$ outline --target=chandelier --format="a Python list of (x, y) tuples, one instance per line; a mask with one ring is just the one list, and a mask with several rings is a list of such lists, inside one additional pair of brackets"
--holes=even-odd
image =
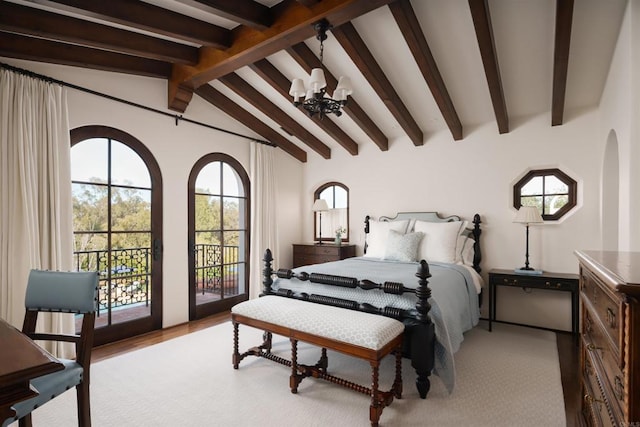
[(326, 94), (326, 82), (323, 68), (323, 43), (327, 36), (326, 32), (332, 27), (327, 20), (323, 19), (313, 24), (317, 34), (316, 38), (320, 41), (320, 60), (321, 68), (316, 68), (312, 69), (307, 89), (305, 87), (302, 79), (297, 78), (293, 80), (289, 93), (294, 99), (293, 103), (296, 107), (301, 106), (305, 109), (310, 117), (312, 117), (317, 114), (321, 118), (328, 114), (332, 113), (339, 117), (342, 113), (341, 109), (347, 102), (347, 97), (353, 93), (349, 77), (341, 76), (333, 93), (333, 99)]

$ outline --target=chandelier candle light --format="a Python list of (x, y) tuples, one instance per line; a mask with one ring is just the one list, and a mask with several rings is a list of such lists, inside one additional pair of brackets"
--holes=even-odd
[(326, 93), (326, 82), (323, 67), (323, 43), (327, 36), (326, 32), (332, 27), (327, 20), (324, 19), (313, 24), (317, 34), (316, 38), (320, 41), (320, 58), (321, 68), (316, 68), (312, 69), (307, 89), (304, 85), (303, 80), (298, 78), (293, 79), (289, 93), (294, 99), (293, 103), (296, 107), (302, 105), (310, 117), (316, 114), (321, 118), (328, 114), (333, 113), (339, 117), (342, 113), (341, 108), (347, 103), (347, 99), (353, 92), (349, 77), (341, 76), (338, 81), (337, 87), (333, 93), (334, 98), (329, 97)]
[(526, 259), (525, 266), (519, 269), (515, 269), (515, 273), (536, 275), (538, 274), (542, 274), (542, 270), (537, 270), (529, 266), (529, 224), (544, 223), (543, 219), (537, 207), (533, 206), (521, 206), (517, 213), (513, 222), (525, 224), (526, 228)]

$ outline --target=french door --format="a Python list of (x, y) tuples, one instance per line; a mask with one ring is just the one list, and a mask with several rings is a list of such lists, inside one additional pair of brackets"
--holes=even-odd
[(189, 243), (189, 319), (193, 320), (226, 310), (238, 302), (248, 299), (249, 257), (249, 182), (248, 177), (241, 164), (231, 157), (220, 153), (214, 153), (203, 157), (194, 166), (190, 175), (188, 187)]
[(99, 272), (99, 296), (94, 345), (100, 345), (162, 328), (162, 181), (159, 167), (148, 149), (134, 137), (117, 129), (103, 126), (87, 126), (71, 130), (71, 171), (74, 212), (74, 261), (76, 270)]

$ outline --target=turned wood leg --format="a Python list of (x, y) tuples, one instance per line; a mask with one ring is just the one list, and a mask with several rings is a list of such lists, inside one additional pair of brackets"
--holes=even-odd
[(266, 330), (263, 334), (263, 343), (261, 347), (262, 348), (268, 352), (270, 352), (272, 348), (272, 333), (267, 331)]
[(416, 385), (417, 389), (421, 398), (425, 399), (430, 389), (430, 379), (429, 381), (430, 372), (417, 372)]
[(238, 369), (240, 361), (239, 344), (239, 325), (237, 322), (233, 322), (233, 352), (232, 361), (234, 369)]
[(300, 375), (298, 374), (297, 355), (297, 340), (291, 338), (291, 348), (292, 352), (291, 361), (291, 369), (290, 384), (291, 392), (296, 395), (297, 389), (301, 379)]
[(318, 363), (317, 362), (317, 366), (322, 374), (326, 374), (328, 365), (327, 349), (323, 347), (321, 350), (321, 357)]
[(402, 347), (400, 346), (394, 351), (396, 364), (395, 365), (395, 377), (393, 385), (393, 391), (394, 397), (400, 399), (402, 396), (403, 387), (402, 380)]
[(379, 388), (379, 362), (370, 362), (372, 370), (371, 402), (370, 409), (370, 419), (372, 427), (377, 427), (382, 411), (383, 407), (380, 403), (378, 386)]

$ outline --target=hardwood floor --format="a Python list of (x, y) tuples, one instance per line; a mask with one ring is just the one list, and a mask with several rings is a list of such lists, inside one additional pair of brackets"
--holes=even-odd
[[(92, 363), (165, 341), (193, 332), (231, 320), (229, 312), (225, 312), (199, 320), (186, 323), (117, 342), (94, 348), (92, 354)], [(579, 425), (576, 417), (580, 398), (578, 384), (579, 350), (570, 333), (557, 333), (557, 341), (566, 414), (567, 426), (571, 427)]]

